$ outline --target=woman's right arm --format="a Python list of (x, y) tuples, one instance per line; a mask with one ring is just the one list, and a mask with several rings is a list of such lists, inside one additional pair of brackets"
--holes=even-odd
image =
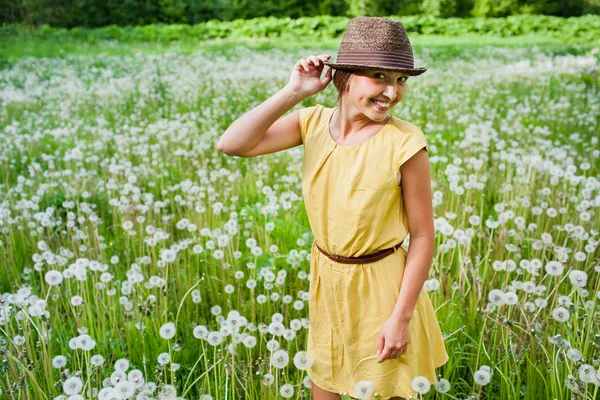
[(328, 60), (330, 56), (310, 56), (306, 60), (302, 59), (298, 61), (294, 67), (288, 84), (267, 100), (246, 113), (233, 122), (223, 134), (217, 144), (217, 148), (224, 153), (232, 156), (249, 157), (272, 153), (294, 147), (302, 144), (299, 125), (298, 110), (280, 119), (280, 117), (305, 98), (315, 94), (324, 89), (331, 80), (331, 68), (326, 74), (322, 81), (320, 76), (324, 66), (322, 62)]

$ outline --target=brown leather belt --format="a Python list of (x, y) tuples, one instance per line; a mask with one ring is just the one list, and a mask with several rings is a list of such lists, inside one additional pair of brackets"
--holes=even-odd
[(375, 252), (370, 254), (357, 257), (347, 257), (326, 252), (319, 246), (315, 243), (316, 247), (324, 254), (329, 258), (334, 261), (341, 263), (350, 264), (360, 264), (373, 262), (383, 258), (390, 254), (394, 253), (402, 244), (404, 242), (400, 242), (400, 243), (392, 247)]

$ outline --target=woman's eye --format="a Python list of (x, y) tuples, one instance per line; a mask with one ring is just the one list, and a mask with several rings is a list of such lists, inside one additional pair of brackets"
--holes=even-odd
[[(382, 79), (385, 78), (385, 74), (381, 73), (377, 73), (374, 75), (376, 79), (377, 78), (381, 77)], [(403, 76), (398, 78), (398, 79), (400, 82), (404, 82), (409, 78), (405, 76)]]

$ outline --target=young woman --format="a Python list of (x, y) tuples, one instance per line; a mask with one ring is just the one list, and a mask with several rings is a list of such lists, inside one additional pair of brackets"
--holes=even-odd
[[(389, 115), (390, 110), (405, 97), (409, 77), (422, 74), (427, 68), (414, 68), (412, 48), (401, 22), (379, 17), (357, 17), (350, 21), (341, 43), (336, 63), (329, 62), (330, 55), (313, 55), (296, 62), (287, 85), (274, 95), (235, 121), (220, 138), (217, 148), (228, 155), (251, 157), (305, 145), (302, 174), (303, 194), (311, 228), (315, 237), (311, 252), (309, 303), (309, 327), (307, 347), (314, 361), (308, 372), (311, 379), (313, 398), (318, 400), (339, 399), (341, 394), (364, 398), (372, 394), (382, 399), (402, 399), (417, 395), (416, 387), (436, 382), (435, 369), (448, 361), (439, 324), (427, 293), (423, 288), (434, 255), (434, 229), (427, 143), (423, 132), (413, 124)], [(332, 79), (338, 92), (337, 108), (329, 108), (319, 104), (280, 117), (304, 99), (325, 89)], [(409, 233), (410, 239), (409, 251), (400, 246)], [(324, 65), (331, 66), (322, 79)]]

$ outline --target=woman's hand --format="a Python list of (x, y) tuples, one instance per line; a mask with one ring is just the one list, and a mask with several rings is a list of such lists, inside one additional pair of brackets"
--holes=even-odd
[(380, 363), (387, 359), (399, 358), (406, 351), (408, 344), (408, 330), (409, 320), (400, 320), (396, 318), (389, 318), (385, 323), (382, 328), (379, 335), (379, 341), (376, 355), (380, 356), (379, 357), (376, 362)]
[(322, 63), (329, 60), (331, 56), (327, 55), (319, 55), (317, 56), (310, 56), (306, 59), (300, 59), (294, 66), (288, 83), (286, 86), (305, 97), (311, 96), (325, 89), (332, 79), (332, 70), (330, 67), (322, 80), (321, 78), (321, 74), (325, 65)]

